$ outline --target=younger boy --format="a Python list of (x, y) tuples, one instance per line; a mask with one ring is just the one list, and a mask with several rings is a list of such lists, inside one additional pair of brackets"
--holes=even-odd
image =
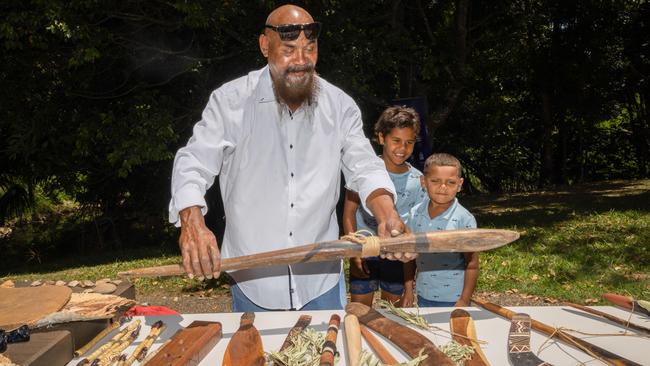
[[(477, 227), (476, 221), (472, 214), (459, 204), (456, 194), (461, 191), (463, 180), (461, 176), (462, 167), (458, 159), (449, 154), (440, 153), (431, 155), (425, 162), (424, 175), (420, 177), (422, 187), (426, 190), (428, 198), (411, 210), (406, 222), (412, 232), (420, 232), (440, 230), (473, 229)], [(421, 253), (416, 260), (417, 268), (416, 288), (419, 307), (469, 306), (471, 297), (475, 288), (479, 272), (479, 257), (478, 252), (468, 253)]]
[[(375, 125), (375, 134), (379, 143), (382, 147), (382, 158), (396, 190), (396, 210), (404, 220), (411, 208), (426, 197), (420, 185), (421, 172), (407, 163), (407, 159), (412, 155), (420, 125), (418, 114), (413, 109), (404, 107), (389, 107), (382, 114)], [(381, 287), (381, 298), (399, 306), (411, 306), (413, 302), (413, 284), (415, 265), (414, 261), (404, 264), (400, 262), (374, 257), (370, 258), (350, 258), (350, 290), (352, 302), (361, 302), (371, 307), (375, 291)], [(343, 227), (346, 234), (364, 229), (376, 235), (377, 223), (360, 205), (358, 194), (348, 190), (346, 194), (343, 215)]]

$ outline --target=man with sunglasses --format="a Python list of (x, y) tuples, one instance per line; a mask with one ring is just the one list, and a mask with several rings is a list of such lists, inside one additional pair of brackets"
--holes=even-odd
[[(209, 278), (219, 276), (220, 256), (228, 258), (336, 239), (339, 232), (335, 210), (339, 195), (341, 170), (345, 177), (347, 187), (359, 193), (363, 206), (378, 219), (380, 236), (397, 235), (404, 231), (404, 226), (393, 206), (394, 188), (381, 160), (376, 156), (363, 132), (360, 110), (349, 96), (317, 75), (318, 39), (322, 27), (304, 9), (290, 4), (275, 9), (268, 17), (263, 32), (259, 37), (259, 48), (268, 61), (268, 66), (225, 84), (214, 91), (187, 145), (178, 151), (174, 164), (169, 221), (181, 226), (180, 243), (184, 268), (190, 277)], [(340, 261), (249, 269), (230, 272), (234, 311), (342, 309), (345, 304), (345, 284)], [(221, 254), (214, 235), (206, 227), (203, 216), (207, 210), (204, 195), (218, 174), (226, 216), (226, 225)], [(410, 253), (394, 255), (405, 262), (414, 257)]]

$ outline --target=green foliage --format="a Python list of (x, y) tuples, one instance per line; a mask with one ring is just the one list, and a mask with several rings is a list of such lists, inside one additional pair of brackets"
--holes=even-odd
[[(650, 11), (649, 2), (609, 1), (564, 2), (551, 0), (471, 2), (467, 0), (421, 1), (396, 1), (308, 0), (299, 3), (325, 24), (320, 42), (319, 73), (352, 95), (362, 108), (367, 130), (391, 98), (426, 96), (431, 114), (425, 117), (433, 150), (452, 152), (462, 159), (473, 187), (480, 191), (523, 191), (541, 187), (603, 179), (648, 177), (650, 173), (650, 119), (647, 112), (649, 62), (646, 19)], [(130, 229), (164, 230), (171, 166), (175, 151), (187, 141), (211, 91), (222, 83), (264, 65), (256, 40), (268, 13), (281, 1), (173, 1), (166, 3), (110, 1), (11, 0), (0, 3), (0, 84), (0, 181), (0, 213), (2, 220), (27, 213), (34, 202), (30, 192), (41, 186), (46, 197), (60, 191), (87, 211), (76, 224), (95, 226), (94, 245), (136, 243)]]

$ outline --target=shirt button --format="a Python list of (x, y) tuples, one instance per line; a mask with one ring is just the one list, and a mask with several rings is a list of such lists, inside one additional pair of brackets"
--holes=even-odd
[(290, 237), (293, 235), (291, 231), (289, 234)]
[(292, 171), (291, 173), (291, 177), (294, 177), (294, 173)]
[(293, 147), (292, 143), (291, 145), (290, 143), (290, 149), (294, 148)]
[(290, 206), (292, 209), (294, 207), (294, 203), (291, 203)]

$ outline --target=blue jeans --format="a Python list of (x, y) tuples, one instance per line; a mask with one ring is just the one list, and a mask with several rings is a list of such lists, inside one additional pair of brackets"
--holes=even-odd
[[(347, 303), (346, 298), (345, 276), (341, 273), (339, 282), (332, 288), (306, 304), (300, 309), (293, 310), (342, 310)], [(257, 305), (245, 296), (235, 281), (231, 281), (230, 288), (232, 299), (232, 312), (260, 312), (281, 310), (283, 309), (269, 309), (263, 308)], [(288, 311), (293, 309), (284, 309)]]
[(454, 306), (456, 302), (452, 302), (436, 301), (430, 300), (423, 298), (419, 295), (417, 295), (417, 301), (418, 307), (454, 307)]

